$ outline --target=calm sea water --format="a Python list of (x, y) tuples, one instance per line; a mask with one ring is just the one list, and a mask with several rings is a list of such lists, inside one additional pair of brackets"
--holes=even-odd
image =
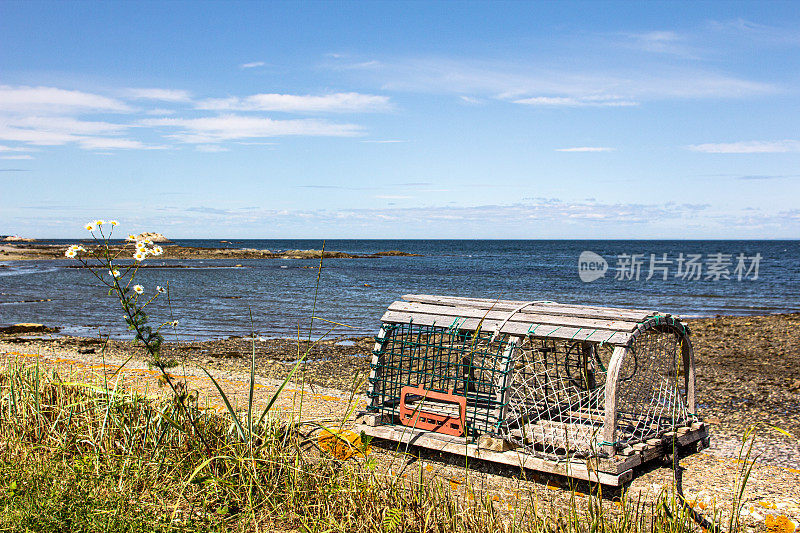
[[(387, 257), (376, 259), (326, 259), (322, 267), (315, 316), (352, 326), (335, 328), (334, 334), (358, 335), (375, 333), (385, 307), (405, 293), (421, 293), (524, 300), (550, 300), (558, 302), (652, 309), (686, 316), (759, 314), (800, 311), (800, 241), (602, 241), (484, 240), (328, 240), (325, 249), (359, 253), (394, 250), (423, 254), (422, 257)], [(147, 261), (154, 265), (185, 264), (193, 268), (141, 270), (137, 280), (151, 293), (156, 285), (171, 285), (172, 315), (163, 297), (152, 309), (154, 319), (179, 319), (181, 338), (214, 338), (251, 333), (250, 309), (256, 333), (265, 336), (307, 335), (314, 298), (317, 260), (234, 260)], [(66, 334), (126, 336), (120, 310), (87, 271), (63, 268), (73, 262), (65, 261), (6, 262), (11, 268), (0, 269), (0, 324), (35, 322), (61, 327)], [(232, 240), (229, 244), (214, 240), (180, 240), (181, 245), (281, 250), (321, 248), (322, 240)], [(603, 277), (587, 283), (579, 278), (578, 259), (582, 251), (595, 251), (609, 266)], [(690, 256), (701, 266), (700, 279), (683, 279)], [(323, 334), (328, 327), (325, 322), (315, 321), (314, 335)], [(726, 272), (730, 279), (715, 279), (714, 269)], [(641, 261), (638, 280), (629, 265)], [(651, 255), (655, 253), (653, 274), (649, 281)], [(75, 241), (49, 241), (68, 245)], [(23, 303), (44, 298), (51, 301)], [(634, 262), (625, 257), (637, 254)], [(754, 260), (759, 268), (755, 279)], [(247, 268), (230, 268), (239, 263)]]

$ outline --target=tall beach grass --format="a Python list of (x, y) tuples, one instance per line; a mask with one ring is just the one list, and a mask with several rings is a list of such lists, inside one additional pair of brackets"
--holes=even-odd
[[(115, 382), (105, 386), (72, 381), (38, 365), (11, 363), (0, 375), (0, 531), (376, 531), (465, 532), (680, 532), (696, 530), (695, 523), (667, 491), (655, 506), (624, 499), (612, 507), (597, 494), (579, 499), (574, 491), (566, 508), (544, 512), (534, 497), (520, 499), (512, 510), (484, 495), (464, 499), (445, 482), (423, 476), (422, 468), (408, 479), (392, 474), (361, 454), (341, 454), (319, 449), (318, 424), (266, 417), (253, 426), (250, 438), (244, 438), (230, 414), (202, 409), (190, 403), (191, 415), (171, 399), (150, 399), (125, 391)], [(190, 415), (204, 439), (188, 438), (184, 424)]]

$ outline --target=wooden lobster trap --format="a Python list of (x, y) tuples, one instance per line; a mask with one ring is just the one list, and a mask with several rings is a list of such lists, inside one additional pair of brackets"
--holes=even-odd
[(708, 447), (707, 430), (695, 413), (695, 368), (688, 328), (676, 317), (651, 311), (560, 304), (546, 301), (524, 302), (409, 294), (389, 306), (376, 339), (371, 366), (368, 412), (360, 429), (370, 436), (617, 486), (631, 480), (635, 466), (677, 451), (689, 453)]

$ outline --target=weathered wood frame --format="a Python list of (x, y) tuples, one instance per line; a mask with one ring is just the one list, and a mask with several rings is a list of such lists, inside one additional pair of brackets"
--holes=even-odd
[[(602, 450), (610, 455), (614, 455), (618, 450), (617, 441), (617, 428), (619, 389), (619, 377), (622, 366), (637, 336), (648, 330), (662, 325), (662, 321), (660, 317), (649, 319), (638, 327), (634, 334), (625, 346), (615, 346), (607, 371), (605, 394), (604, 432), (603, 437), (605, 442)], [(694, 355), (692, 345), (685, 327), (677, 321), (678, 325), (665, 321), (664, 325), (673, 329), (678, 336), (681, 348), (681, 360), (683, 368), (686, 407), (690, 413), (696, 413), (696, 379)]]

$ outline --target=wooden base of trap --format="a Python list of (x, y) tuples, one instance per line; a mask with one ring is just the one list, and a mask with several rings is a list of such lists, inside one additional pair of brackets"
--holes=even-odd
[(363, 424), (357, 424), (355, 430), (372, 437), (472, 458), (514, 466), (519, 468), (560, 475), (610, 486), (618, 487), (632, 480), (635, 467), (670, 454), (677, 450), (684, 454), (697, 452), (709, 446), (708, 429), (703, 423), (696, 423), (665, 434), (662, 439), (653, 439), (627, 448), (610, 459), (589, 459), (565, 461), (556, 461), (539, 458), (526, 453), (513, 450), (499, 452), (480, 447), (476, 444), (467, 443), (464, 437), (456, 437), (399, 425), (385, 424), (386, 420), (378, 415), (365, 415)]

